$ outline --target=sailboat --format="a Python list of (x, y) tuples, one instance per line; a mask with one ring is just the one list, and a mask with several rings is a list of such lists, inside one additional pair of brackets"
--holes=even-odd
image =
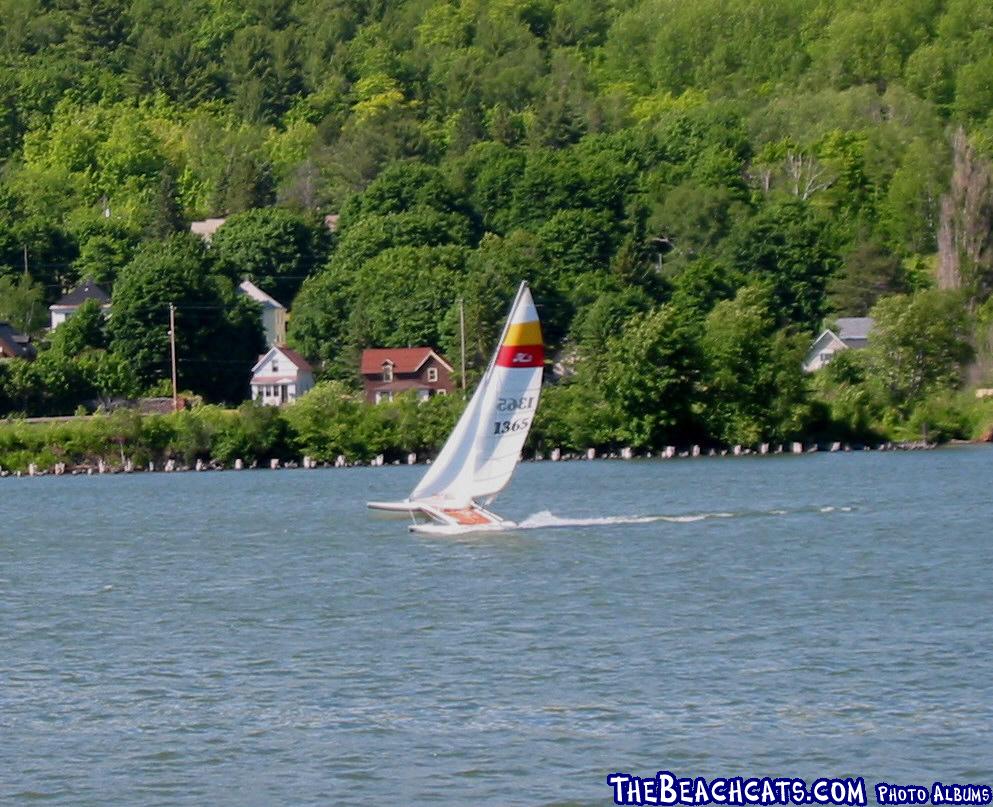
[(531, 427), (540, 397), (544, 358), (544, 347), (539, 319), (527, 282), (522, 282), (512, 305), (498, 345), (478, 387), (437, 458), (406, 500), (394, 502), (368, 502), (367, 506), (374, 510), (409, 514), (416, 519), (411, 531), (441, 534), (454, 534), (467, 531), (509, 529), (516, 525), (487, 510), (489, 503), (509, 482), (519, 460), (522, 448)]

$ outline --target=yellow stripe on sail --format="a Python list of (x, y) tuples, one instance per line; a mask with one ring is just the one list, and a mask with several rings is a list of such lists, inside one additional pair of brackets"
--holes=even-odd
[(542, 338), (540, 324), (536, 321), (520, 323), (510, 325), (502, 345), (507, 346), (536, 345), (542, 344)]

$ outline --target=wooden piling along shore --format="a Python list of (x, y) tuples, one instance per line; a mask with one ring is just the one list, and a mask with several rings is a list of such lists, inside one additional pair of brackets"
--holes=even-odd
[[(71, 464), (58, 462), (49, 467), (41, 467), (36, 463), (29, 463), (26, 470), (0, 468), (0, 478), (17, 477), (64, 476), (147, 473), (174, 473), (220, 471), (304, 469), (396, 466), (419, 464), (417, 454), (409, 453), (402, 463), (399, 459), (388, 463), (382, 454), (368, 461), (351, 460), (339, 454), (333, 462), (320, 462), (308, 456), (288, 461), (273, 458), (261, 465), (254, 461), (248, 464), (238, 458), (230, 466), (217, 460), (197, 459), (191, 466), (170, 458), (162, 463), (150, 462), (146, 465), (136, 465), (130, 458), (115, 466), (100, 458), (94, 463)], [(559, 462), (605, 460), (658, 459), (666, 460), (682, 458), (799, 455), (818, 453), (847, 453), (863, 451), (910, 451), (935, 449), (939, 444), (926, 441), (888, 442), (875, 445), (853, 445), (836, 442), (825, 444), (795, 442), (788, 444), (761, 444), (756, 447), (737, 446), (704, 449), (697, 444), (684, 449), (669, 445), (658, 451), (646, 451), (640, 454), (629, 447), (601, 453), (592, 447), (581, 453), (563, 453), (558, 447), (547, 454), (538, 452), (524, 460), (535, 462)], [(432, 459), (425, 459), (422, 464), (430, 464)]]

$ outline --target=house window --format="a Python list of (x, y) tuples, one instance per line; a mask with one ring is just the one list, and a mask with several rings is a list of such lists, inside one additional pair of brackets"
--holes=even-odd
[(431, 391), (426, 389), (422, 389), (418, 391), (418, 398), (420, 402), (426, 401), (430, 398)]
[(383, 370), (382, 375), (383, 381), (388, 383), (393, 381), (393, 364), (390, 362), (385, 362), (382, 366)]
[(279, 372), (277, 359), (276, 361), (275, 358), (272, 363), (272, 371), (273, 373), (277, 373)]
[(436, 391), (435, 389), (435, 394), (439, 395), (443, 395), (447, 394), (445, 389), (437, 389)]
[(438, 378), (438, 371), (436, 367), (429, 367), (427, 370), (427, 382), (437, 382)]
[(375, 401), (377, 404), (386, 401), (393, 401), (393, 393), (389, 391), (377, 391), (375, 395)]

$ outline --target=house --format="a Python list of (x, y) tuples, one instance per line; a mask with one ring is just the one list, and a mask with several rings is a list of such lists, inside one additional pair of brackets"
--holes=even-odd
[(91, 280), (87, 279), (64, 295), (55, 303), (49, 307), (50, 313), (50, 329), (54, 330), (57, 326), (74, 314), (86, 302), (92, 299), (98, 301), (105, 316), (109, 313), (111, 306), (111, 299), (109, 294)]
[(204, 220), (191, 222), (190, 231), (192, 234), (200, 236), (204, 241), (209, 242), (218, 229), (225, 223), (226, 218), (222, 217), (218, 218), (208, 218)]
[(15, 358), (30, 360), (35, 357), (35, 348), (30, 342), (30, 337), (18, 331), (8, 322), (0, 321), (0, 361)]
[(252, 398), (266, 405), (281, 405), (291, 402), (314, 387), (314, 378), (312, 369), (306, 360), (295, 351), (285, 346), (272, 346), (268, 352), (262, 355), (252, 369), (251, 390)]
[(260, 304), (262, 311), (262, 324), (267, 344), (271, 346), (282, 345), (286, 343), (286, 334), (287, 312), (284, 306), (246, 279), (238, 287), (238, 292), (245, 295)]
[(455, 389), (452, 379), (453, 367), (441, 356), (429, 347), (364, 349), (361, 358), (361, 370), (366, 400), (371, 403), (378, 403), (384, 400), (392, 400), (396, 394), (410, 390), (416, 390), (417, 397), (423, 401), (434, 395), (448, 394)]
[(868, 343), (868, 337), (874, 325), (874, 320), (869, 317), (857, 317), (853, 318), (837, 318), (835, 330), (825, 329), (812, 344), (803, 362), (803, 370), (808, 373), (818, 370), (830, 361), (836, 353), (849, 349), (864, 349)]

